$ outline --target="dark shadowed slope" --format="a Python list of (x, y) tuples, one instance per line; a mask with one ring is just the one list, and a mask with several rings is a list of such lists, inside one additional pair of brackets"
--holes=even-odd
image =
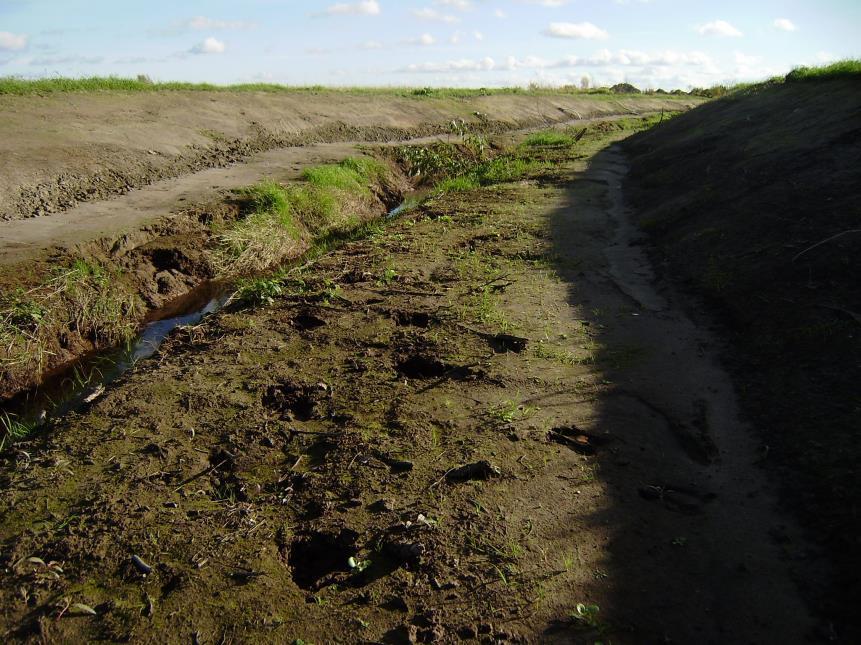
[(638, 210), (639, 223), (651, 233), (666, 270), (686, 283), (719, 311), (735, 346), (730, 357), (747, 413), (761, 431), (762, 462), (778, 474), (787, 506), (798, 512), (835, 566), (839, 578), (829, 591), (826, 610), (835, 617), (837, 634), (848, 643), (860, 628), (855, 608), (859, 597), (861, 472), (858, 465), (861, 454), (861, 401), (858, 384), (861, 380), (861, 205), (861, 76), (762, 85), (708, 104), (629, 139), (624, 145), (632, 164), (626, 193)]

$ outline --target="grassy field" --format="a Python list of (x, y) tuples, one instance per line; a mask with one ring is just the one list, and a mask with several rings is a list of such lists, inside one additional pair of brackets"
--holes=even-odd
[(96, 77), (28, 79), (13, 77), (0, 77), (0, 94), (14, 95), (47, 94), (61, 92), (97, 92), (102, 91), (123, 92), (186, 91), (226, 92), (309, 93), (329, 92), (334, 93), (405, 96), (436, 98), (462, 98), (480, 96), (523, 94), (534, 95), (573, 94), (617, 96), (606, 87), (582, 90), (574, 86), (546, 87), (532, 84), (528, 87), (475, 88), (413, 87), (328, 87), (320, 85), (298, 86), (264, 83), (231, 84), (227, 85), (204, 83), (176, 82), (155, 82), (146, 78)]
[[(292, 93), (314, 93), (329, 92), (333, 93), (453, 98), (515, 94), (542, 95), (553, 94), (616, 95), (607, 87), (581, 89), (572, 85), (557, 87), (543, 86), (533, 83), (526, 87), (475, 88), (417, 87), (329, 87), (321, 85), (297, 86), (269, 83), (218, 84), (169, 81), (154, 81), (145, 76), (134, 78), (91, 76), (93, 77), (25, 79), (16, 77), (0, 77), (0, 95), (15, 95), (48, 94), (60, 92), (97, 92), (101, 91), (122, 92), (183, 91)], [(774, 77), (765, 82), (793, 82), (834, 78), (851, 78), (861, 75), (861, 60), (846, 59), (822, 66), (803, 66), (794, 69), (786, 75)], [(714, 97), (761, 84), (757, 83), (741, 83), (733, 85), (717, 85), (710, 88), (693, 88), (688, 94)], [(667, 92), (646, 90), (646, 94), (654, 93), (673, 95)]]

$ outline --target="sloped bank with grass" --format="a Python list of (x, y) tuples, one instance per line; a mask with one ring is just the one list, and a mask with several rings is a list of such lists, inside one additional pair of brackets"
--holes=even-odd
[(286, 186), (267, 180), (237, 191), (234, 200), (187, 213), (180, 222), (173, 220), (164, 234), (141, 246), (122, 240), (94, 244), (25, 275), (14, 276), (15, 286), (0, 294), (0, 397), (4, 398), (37, 384), (43, 374), (99, 349), (130, 341), (152, 313), (207, 281), (218, 280), (230, 283), (301, 256), (318, 240), (341, 236), (387, 213), (409, 189), (409, 182), (396, 165), (370, 157), (353, 157), (339, 163), (307, 168), (301, 181)]
[(861, 402), (858, 385), (861, 381), (861, 212), (858, 205), (861, 194), (861, 62), (849, 61), (826, 68), (798, 70), (781, 79), (748, 88), (693, 110), (649, 131), (635, 135), (623, 143), (631, 164), (626, 193), (638, 210), (639, 221), (658, 245), (658, 263), (719, 312), (732, 343), (726, 358), (733, 367), (746, 411), (762, 435), (762, 463), (773, 470), (783, 487), (786, 506), (799, 514), (838, 572), (826, 607), (841, 641), (856, 643), (861, 631), (857, 608), (861, 562), (861, 468)]

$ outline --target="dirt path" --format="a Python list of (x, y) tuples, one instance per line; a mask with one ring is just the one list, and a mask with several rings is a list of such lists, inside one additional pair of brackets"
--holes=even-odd
[(2, 471), (2, 622), (7, 639), (163, 641), (167, 636), (199, 642), (452, 642), (785, 643), (805, 641), (813, 623), (789, 576), (805, 548), (789, 522), (775, 514), (771, 490), (756, 467), (757, 446), (739, 417), (730, 381), (715, 363), (716, 340), (689, 319), (673, 291), (656, 282), (619, 198), (624, 161), (611, 147), (590, 158), (622, 133), (592, 131), (576, 147), (525, 152), (543, 162), (522, 179), (438, 198), (364, 241), (346, 244), (283, 284), (284, 291), (270, 307), (230, 310), (175, 335), (154, 359), (139, 366), (86, 411), (60, 422), (50, 435), (7, 455)]

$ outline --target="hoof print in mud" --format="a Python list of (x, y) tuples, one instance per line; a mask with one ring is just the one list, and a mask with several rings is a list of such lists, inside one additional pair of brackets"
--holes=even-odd
[(452, 483), (463, 482), (471, 480), (486, 480), (492, 477), (502, 476), (499, 468), (493, 465), (488, 460), (482, 460), (477, 462), (461, 466), (453, 469), (447, 472), (445, 477), (448, 482)]
[(412, 542), (393, 539), (385, 543), (384, 548), (385, 553), (398, 562), (403, 563), (419, 563), (422, 557), (426, 551), (426, 547), (420, 542)]
[(667, 510), (678, 513), (692, 515), (701, 513), (704, 505), (716, 498), (716, 494), (708, 492), (702, 492), (690, 487), (663, 485), (651, 485), (638, 488), (640, 497), (648, 501), (660, 501)]
[(404, 377), (416, 379), (446, 378), (456, 380), (464, 380), (480, 377), (481, 373), (468, 366), (450, 364), (433, 355), (423, 354), (414, 354), (400, 358), (397, 363), (397, 371)]
[(325, 320), (308, 311), (301, 311), (292, 320), (292, 326), (301, 331), (310, 331), (326, 325), (327, 324)]
[(528, 344), (528, 339), (508, 334), (498, 334), (487, 337), (488, 344), (495, 353), (522, 353), (526, 348)]
[(353, 530), (344, 528), (337, 532), (319, 532), (311, 533), (297, 539), (290, 548), (289, 564), (294, 582), (302, 589), (316, 591), (333, 581), (339, 574), (348, 572), (348, 560), (356, 554), (355, 544), (359, 534)]
[(398, 326), (410, 326), (422, 328), (428, 328), (435, 319), (431, 314), (425, 312), (398, 310), (392, 310), (390, 314), (392, 318)]
[(282, 419), (304, 421), (321, 418), (324, 406), (329, 397), (329, 389), (324, 387), (320, 384), (306, 384), (287, 380), (276, 385), (272, 385), (268, 387), (263, 397), (263, 404), (268, 408), (280, 413)]

